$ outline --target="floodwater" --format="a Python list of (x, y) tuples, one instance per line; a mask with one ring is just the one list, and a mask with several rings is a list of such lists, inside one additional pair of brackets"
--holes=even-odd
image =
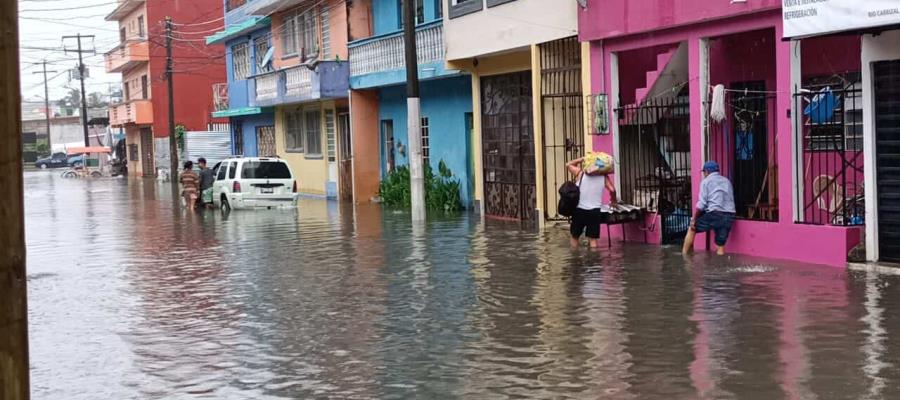
[(174, 399), (441, 398), (768, 399), (891, 399), (900, 397), (900, 276), (736, 257), (697, 256), (686, 260), (672, 247), (615, 244), (598, 252), (569, 249), (563, 227), (542, 233), (468, 216), (432, 220), (421, 230), (411, 230), (407, 216), (369, 207), (354, 209), (319, 200), (302, 200), (299, 210), (193, 214), (173, 208), (168, 184), (120, 179), (64, 180), (53, 172), (29, 172), (25, 174), (27, 219), (30, 339), (34, 399)]

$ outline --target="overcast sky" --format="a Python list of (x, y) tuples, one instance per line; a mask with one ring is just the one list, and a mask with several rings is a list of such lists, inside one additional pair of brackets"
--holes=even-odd
[(76, 48), (75, 38), (64, 41), (60, 37), (80, 33), (84, 35), (96, 35), (93, 40), (89, 39), (83, 40), (83, 48), (96, 49), (97, 55), (85, 55), (84, 63), (90, 70), (90, 78), (86, 80), (86, 91), (107, 93), (111, 84), (116, 88), (121, 84), (121, 74), (105, 74), (103, 54), (118, 44), (117, 23), (105, 21), (104, 17), (116, 8), (117, 0), (18, 0), (19, 13), (20, 63), (23, 100), (44, 100), (43, 75), (32, 73), (42, 71), (41, 65), (34, 65), (45, 59), (49, 62), (46, 69), (58, 71), (47, 75), (52, 78), (49, 83), (51, 101), (65, 96), (68, 87), (79, 88), (78, 80), (69, 81), (67, 70), (75, 68), (77, 64), (77, 53), (64, 54), (62, 47)]

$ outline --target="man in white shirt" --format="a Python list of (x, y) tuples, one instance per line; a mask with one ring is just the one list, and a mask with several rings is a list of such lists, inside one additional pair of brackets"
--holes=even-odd
[(588, 239), (590, 248), (597, 248), (600, 235), (600, 226), (602, 222), (602, 201), (604, 188), (610, 192), (610, 205), (614, 206), (616, 202), (616, 195), (614, 183), (610, 174), (588, 173), (582, 169), (583, 158), (578, 158), (567, 163), (567, 169), (576, 176), (576, 183), (579, 187), (580, 191), (579, 201), (571, 220), (570, 231), (571, 236), (570, 241), (572, 247), (578, 247), (580, 238), (583, 233)]

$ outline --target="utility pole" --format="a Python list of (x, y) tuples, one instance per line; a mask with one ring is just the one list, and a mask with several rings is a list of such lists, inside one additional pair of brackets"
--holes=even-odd
[[(85, 147), (90, 147), (88, 126), (87, 101), (84, 81), (86, 73), (86, 69), (83, 62), (82, 54), (86, 52), (93, 54), (97, 54), (94, 48), (89, 51), (82, 49), (82, 38), (89, 38), (93, 40), (94, 35), (81, 35), (80, 33), (73, 36), (63, 36), (63, 40), (71, 38), (77, 38), (77, 50), (75, 51), (78, 55), (78, 66), (81, 94), (81, 106), (82, 122), (84, 138), (84, 143)], [(65, 53), (68, 54), (71, 50), (65, 49)]]
[(42, 73), (44, 78), (45, 104), (45, 118), (47, 135), (47, 139), (48, 147), (52, 153), (52, 143), (50, 121), (50, 107), (49, 102), (48, 79), (47, 74), (58, 72), (56, 71), (47, 71), (47, 64), (46, 60), (42, 60), (43, 68), (43, 72), (34, 72), (31, 74), (38, 74)]
[(18, 1), (0, 1), (0, 189), (0, 227), (0, 283), (0, 400), (28, 400), (30, 395), (29, 380), (29, 362), (27, 322), (27, 296), (26, 255), (24, 222), (21, 117), (20, 73), (17, 67), (19, 63), (18, 16)]
[(407, 75), (407, 111), (408, 115), (407, 130), (409, 154), (412, 216), (414, 226), (424, 221), (426, 215), (425, 206), (424, 171), (423, 165), (421, 133), (419, 86), (416, 39), (415, 34), (415, 0), (403, 0), (404, 37), (405, 51), (405, 63)]
[(173, 188), (173, 193), (177, 191), (178, 183), (178, 159), (177, 140), (175, 130), (173, 79), (173, 67), (172, 44), (173, 27), (172, 18), (167, 16), (165, 20), (166, 44), (166, 72), (168, 91), (168, 119), (169, 137), (170, 159), (170, 178)]

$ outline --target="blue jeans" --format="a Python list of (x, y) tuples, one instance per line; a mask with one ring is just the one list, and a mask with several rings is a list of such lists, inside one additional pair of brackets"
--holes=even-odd
[(695, 228), (696, 232), (709, 232), (711, 229), (715, 234), (715, 243), (719, 246), (723, 246), (725, 245), (731, 230), (735, 216), (735, 213), (730, 213), (715, 211), (702, 213), (695, 223)]

